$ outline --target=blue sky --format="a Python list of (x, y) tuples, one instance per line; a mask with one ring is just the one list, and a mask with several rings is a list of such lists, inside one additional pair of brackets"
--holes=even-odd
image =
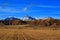
[(20, 18), (26, 15), (29, 15), (33, 17), (41, 17), (39, 18), (47, 17), (60, 18), (60, 0), (0, 0), (0, 19), (6, 18), (7, 17), (12, 16)]

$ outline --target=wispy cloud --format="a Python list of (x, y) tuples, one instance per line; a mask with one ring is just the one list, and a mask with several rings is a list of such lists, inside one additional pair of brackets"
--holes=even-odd
[(17, 10), (14, 8), (8, 8), (10, 7), (4, 8), (0, 7), (0, 12), (6, 12), (15, 13), (19, 13), (23, 11), (21, 10)]
[(31, 3), (28, 7), (36, 6), (37, 7), (49, 8), (60, 8), (60, 6), (56, 6), (50, 5), (45, 5), (33, 4)]
[(49, 8), (60, 8), (60, 6), (55, 6), (43, 5), (34, 5), (37, 7)]
[(60, 8), (60, 6), (55, 6), (43, 5), (39, 5), (31, 4), (27, 6), (22, 8), (22, 9), (17, 10), (16, 8), (6, 7), (4, 7), (0, 6), (0, 12), (6, 12), (15, 13), (19, 13), (28, 11), (31, 7), (37, 7), (48, 8)]
[(23, 11), (27, 11), (29, 9), (26, 7), (21, 10)]

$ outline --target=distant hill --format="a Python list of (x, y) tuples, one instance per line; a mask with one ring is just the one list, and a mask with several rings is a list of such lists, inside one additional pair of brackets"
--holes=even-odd
[(38, 25), (50, 26), (53, 26), (60, 25), (60, 19), (55, 19), (51, 17), (49, 17), (44, 19), (38, 20)]

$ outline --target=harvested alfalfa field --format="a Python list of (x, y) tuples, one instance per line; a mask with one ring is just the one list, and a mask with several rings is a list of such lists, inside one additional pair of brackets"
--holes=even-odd
[(31, 30), (23, 29), (25, 30), (19, 29), (0, 29), (0, 40), (60, 40), (60, 30)]

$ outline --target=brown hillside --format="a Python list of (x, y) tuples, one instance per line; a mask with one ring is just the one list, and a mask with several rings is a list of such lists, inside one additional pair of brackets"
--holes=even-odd
[(19, 19), (15, 20), (4, 21), (0, 20), (0, 25), (20, 25), (27, 24), (31, 25), (35, 25), (39, 26), (37, 25), (44, 26), (55, 26), (60, 25), (60, 20), (58, 19), (53, 19), (49, 18), (51, 19), (44, 19), (43, 21), (43, 19), (31, 21), (23, 21)]

